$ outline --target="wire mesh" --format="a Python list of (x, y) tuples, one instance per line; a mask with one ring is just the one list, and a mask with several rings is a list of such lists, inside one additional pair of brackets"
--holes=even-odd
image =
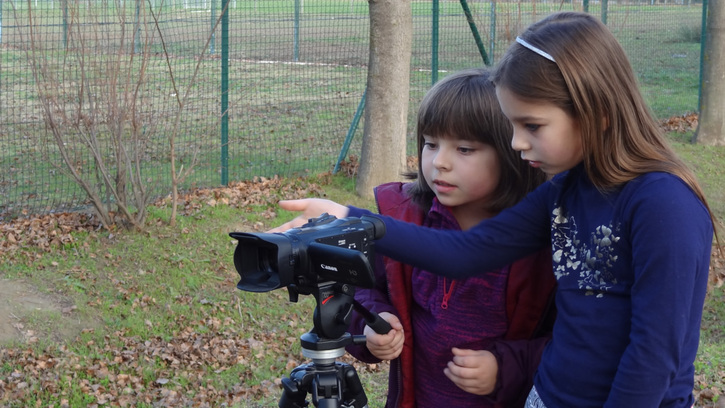
[[(333, 170), (348, 135), (353, 135), (348, 154), (359, 155), (364, 122), (352, 127), (367, 81), (369, 22), (367, 1), (359, 0), (181, 0), (114, 1), (100, 0), (0, 0), (0, 218), (89, 208), (89, 191), (96, 191), (104, 201), (117, 199), (118, 178), (126, 179), (129, 196), (142, 189), (151, 199), (169, 194), (173, 172), (180, 176), (181, 189), (219, 186), (222, 182), (222, 114), (228, 114), (228, 176), (230, 181), (277, 175), (288, 176), (311, 174)], [(465, 1), (486, 54), (495, 62), (524, 27), (549, 13), (561, 10), (584, 10), (603, 18), (625, 48), (655, 114), (661, 118), (697, 111), (702, 3), (688, 0), (609, 1)], [(413, 153), (413, 122), (419, 101), (435, 79), (459, 69), (483, 65), (484, 61), (460, 1), (439, 1), (436, 25), (431, 1), (412, 0), (413, 28), (408, 151)], [(221, 17), (226, 10), (228, 18), (228, 49), (222, 49)], [(228, 83), (222, 84), (221, 65), (226, 52), (228, 56)], [(222, 96), (228, 98), (228, 109), (222, 113)]]

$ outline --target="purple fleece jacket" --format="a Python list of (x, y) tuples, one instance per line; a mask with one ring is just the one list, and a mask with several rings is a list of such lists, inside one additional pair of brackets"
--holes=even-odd
[[(452, 279), (446, 279), (384, 257), (376, 257), (376, 289), (358, 289), (355, 298), (374, 313), (391, 312), (400, 318), (406, 333), (404, 349), (400, 357), (391, 362), (387, 407), (429, 407), (450, 405), (458, 407), (521, 407), (533, 382), (533, 376), (553, 321), (552, 298), (555, 284), (550, 267), (550, 252), (545, 250), (496, 271), (489, 271), (484, 277), (456, 280), (455, 288), (451, 288)], [(499, 361), (499, 375), (496, 391), (490, 396), (477, 396), (463, 392), (442, 374), (446, 362), (453, 358), (450, 350), (452, 346), (475, 349), (490, 349)], [(375, 192), (380, 213), (434, 228), (461, 230), (446, 207), (435, 202), (427, 214), (415, 204), (405, 192), (410, 184), (390, 183), (378, 187)], [(348, 351), (363, 362), (379, 362), (364, 346), (349, 346)], [(361, 334), (365, 326), (361, 317), (355, 313), (351, 327), (352, 334)], [(447, 290), (450, 295), (447, 309), (442, 308), (443, 299)]]

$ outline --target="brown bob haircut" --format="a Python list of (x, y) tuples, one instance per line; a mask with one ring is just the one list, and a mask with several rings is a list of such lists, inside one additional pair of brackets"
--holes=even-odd
[[(544, 173), (531, 167), (511, 148), (512, 130), (510, 122), (502, 112), (495, 94), (495, 88), (491, 80), (491, 72), (482, 68), (462, 70), (447, 76), (435, 84), (425, 95), (419, 108), (417, 119), (417, 147), (419, 163), (417, 173), (408, 174), (409, 178), (417, 179), (411, 193), (413, 200), (424, 208), (429, 209), (435, 195), (425, 181), (421, 167), (421, 156), (424, 145), (424, 135), (442, 138), (476, 141), (492, 146), (497, 153), (501, 167), (499, 184), (485, 210), (496, 213), (515, 204), (546, 179)], [(488, 177), (483, 173), (480, 177)]]

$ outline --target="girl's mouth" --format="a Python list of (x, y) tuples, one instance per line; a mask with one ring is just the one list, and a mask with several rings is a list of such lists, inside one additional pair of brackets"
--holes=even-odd
[(454, 189), (456, 187), (455, 186), (446, 182), (439, 180), (434, 180), (434, 185), (436, 186), (436, 190), (443, 193), (448, 192)]

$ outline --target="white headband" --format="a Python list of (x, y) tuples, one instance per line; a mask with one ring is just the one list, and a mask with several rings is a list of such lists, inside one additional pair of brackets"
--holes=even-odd
[(552, 56), (544, 51), (534, 46), (526, 41), (520, 37), (516, 36), (516, 42), (520, 44), (530, 50), (551, 61), (555, 63), (557, 63), (556, 62)]

